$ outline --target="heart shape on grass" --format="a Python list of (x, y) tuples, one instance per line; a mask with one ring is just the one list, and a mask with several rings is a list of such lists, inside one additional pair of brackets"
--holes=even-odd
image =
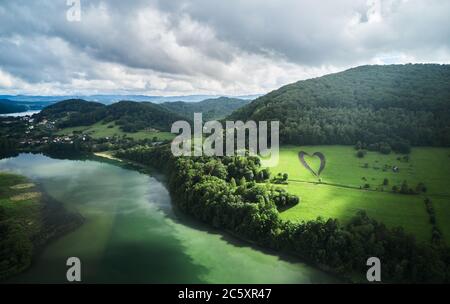
[(300, 161), (303, 166), (313, 174), (318, 177), (324, 169), (326, 164), (326, 160), (324, 154), (320, 152), (317, 152), (313, 153), (312, 157), (316, 156), (317, 157), (320, 159), (320, 166), (318, 171), (316, 172), (312, 169), (305, 159), (305, 156), (310, 156), (307, 152), (301, 151), (298, 155)]

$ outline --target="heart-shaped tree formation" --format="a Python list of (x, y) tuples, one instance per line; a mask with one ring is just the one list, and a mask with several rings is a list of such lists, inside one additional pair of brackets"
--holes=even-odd
[(303, 166), (313, 174), (318, 177), (324, 169), (326, 164), (326, 160), (324, 154), (320, 152), (316, 152), (311, 156), (317, 156), (320, 160), (320, 166), (318, 172), (315, 172), (309, 165), (306, 161), (305, 158), (305, 156), (309, 156), (309, 154), (303, 151), (300, 151), (298, 155), (300, 161)]

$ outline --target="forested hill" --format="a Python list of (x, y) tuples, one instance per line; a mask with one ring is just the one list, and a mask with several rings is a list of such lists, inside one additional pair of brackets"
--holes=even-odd
[(232, 114), (229, 119), (238, 120), (280, 120), (280, 138), (282, 142), (296, 144), (355, 144), (358, 140), (364, 143), (378, 145), (382, 142), (394, 146), (400, 142), (418, 145), (450, 146), (450, 65), (419, 64), (409, 65), (363, 66), (338, 73), (290, 84), (257, 99)]
[(125, 132), (135, 132), (150, 127), (165, 131), (170, 131), (173, 122), (181, 120), (186, 120), (185, 118), (164, 108), (159, 105), (147, 102), (120, 101), (122, 102), (115, 103), (107, 107), (107, 114), (106, 121), (115, 121)]
[(171, 111), (179, 114), (183, 116), (192, 120), (194, 113), (203, 113), (203, 120), (215, 120), (224, 118), (231, 114), (234, 111), (250, 103), (250, 100), (239, 99), (235, 98), (221, 97), (220, 98), (208, 99), (198, 102), (166, 102), (161, 104), (161, 106)]
[(67, 127), (91, 125), (100, 121), (109, 122), (114, 121), (120, 126), (123, 131), (129, 132), (133, 132), (149, 128), (154, 128), (159, 130), (168, 131), (174, 121), (181, 120), (185, 120), (185, 118), (158, 105), (148, 102), (121, 101), (107, 106), (103, 104), (94, 102), (89, 102), (84, 100), (72, 99), (57, 103), (46, 108), (38, 114), (37, 120), (50, 119), (58, 119), (58, 127), (64, 128)]
[(38, 114), (38, 120), (49, 119), (57, 119), (60, 128), (91, 125), (97, 122), (102, 121), (109, 122), (114, 121), (121, 126), (122, 130), (128, 132), (133, 132), (149, 128), (153, 128), (165, 131), (169, 131), (172, 123), (179, 120), (183, 120), (192, 121), (194, 112), (202, 112), (204, 120), (209, 120), (225, 118), (235, 110), (249, 103), (251, 101), (239, 99), (223, 97), (220, 98), (210, 99), (198, 102), (168, 102), (161, 104), (156, 104), (149, 102), (122, 101), (109, 105), (77, 99), (73, 99), (62, 101), (47, 107)]
[(64, 117), (77, 114), (88, 114), (97, 111), (102, 111), (107, 107), (100, 103), (95, 102), (91, 102), (80, 99), (68, 99), (70, 100), (65, 100), (46, 107), (37, 115), (38, 119), (44, 118), (51, 119), (55, 119)]
[(0, 100), (0, 114), (14, 113), (18, 112), (22, 112), (27, 110), (27, 107), (20, 105), (15, 104), (9, 100), (1, 99)]

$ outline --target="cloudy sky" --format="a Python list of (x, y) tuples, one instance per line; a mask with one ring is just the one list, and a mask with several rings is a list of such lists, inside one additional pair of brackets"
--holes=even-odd
[(67, 94), (131, 94), (164, 95), (213, 94), (238, 95), (264, 93), (288, 83), (329, 73), (364, 64), (380, 64), (418, 62), (450, 63), (450, 1), (444, 0), (194, 0), (81, 0), (81, 21), (71, 21), (68, 3), (78, 0), (0, 0), (0, 94), (62, 95)]

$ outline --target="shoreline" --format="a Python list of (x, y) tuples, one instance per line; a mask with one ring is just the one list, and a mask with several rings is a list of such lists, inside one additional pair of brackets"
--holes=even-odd
[[(81, 214), (67, 210), (63, 203), (54, 199), (49, 195), (38, 181), (33, 181), (28, 177), (23, 175), (13, 174), (25, 178), (35, 190), (35, 193), (39, 193), (39, 197), (33, 197), (40, 208), (34, 212), (36, 219), (39, 223), (38, 229), (32, 233), (26, 230), (23, 226), (20, 230), (29, 242), (31, 246), (29, 253), (29, 262), (14, 266), (15, 268), (10, 268), (0, 275), (0, 283), (7, 283), (14, 279), (15, 277), (27, 272), (34, 264), (37, 258), (45, 248), (49, 244), (53, 241), (62, 237), (72, 232), (80, 227), (84, 223), (84, 219)], [(34, 221), (34, 218), (30, 218), (29, 221)], [(7, 238), (13, 236), (4, 235)]]
[(105, 158), (111, 160), (120, 161), (118, 162), (123, 162), (123, 160), (115, 157), (110, 154), (106, 152), (95, 152), (92, 154), (98, 157)]
[[(171, 203), (178, 220), (181, 220), (177, 214), (177, 213), (181, 213), (182, 216), (201, 225), (203, 225), (207, 228), (220, 234), (230, 243), (233, 244), (233, 242), (239, 243), (243, 243), (254, 249), (266, 254), (274, 255), (281, 259), (288, 261), (302, 263), (310, 267), (313, 267), (328, 275), (332, 276), (341, 282), (341, 284), (356, 283), (361, 283), (360, 280), (351, 279), (352, 275), (350, 274), (346, 276), (330, 271), (330, 269), (324, 265), (320, 265), (312, 262), (292, 252), (277, 250), (269, 247), (265, 247), (247, 238), (240, 236), (236, 233), (230, 230), (225, 229), (225, 230), (215, 228), (208, 224), (197, 219), (188, 213), (185, 212), (180, 209), (175, 202), (167, 182), (167, 174), (152, 166), (138, 163), (130, 160), (113, 157), (114, 159), (122, 164), (130, 165), (136, 171), (149, 175), (149, 169), (158, 172), (159, 178), (163, 176), (163, 180), (160, 180), (168, 190), (171, 197)], [(143, 169), (143, 172), (138, 169)]]
[[(167, 174), (160, 170), (150, 165), (146, 165), (129, 160), (116, 157), (112, 155), (113, 151), (105, 151), (99, 152), (86, 153), (98, 159), (95, 161), (105, 161), (120, 166), (125, 166), (134, 171), (154, 177), (164, 184), (170, 195), (172, 207), (175, 208), (175, 214), (180, 212), (182, 216), (199, 224), (204, 225), (206, 229), (211, 229), (223, 235), (227, 241), (231, 243), (235, 242), (237, 243), (241, 242), (261, 252), (278, 256), (280, 258), (285, 260), (298, 262), (314, 268), (334, 277), (343, 284), (350, 283), (357, 283), (360, 281), (358, 280), (351, 279), (352, 275), (343, 276), (331, 271), (325, 267), (309, 261), (298, 255), (287, 251), (278, 251), (278, 250), (260, 245), (255, 242), (240, 236), (232, 231), (217, 229), (204, 222), (200, 221), (191, 215), (178, 208), (167, 183)], [(40, 254), (45, 247), (47, 245), (52, 241), (73, 231), (83, 224), (84, 220), (81, 215), (79, 215), (82, 219), (81, 223), (72, 229), (69, 229), (61, 232), (51, 237), (45, 242), (36, 247), (36, 251), (33, 255), (33, 259), (30, 265), (21, 272), (7, 278), (6, 281), (21, 273), (26, 272), (33, 263), (34, 258)], [(38, 182), (36, 187), (39, 187)], [(179, 221), (181, 219), (177, 216)], [(72, 214), (70, 211), (68, 214)]]

